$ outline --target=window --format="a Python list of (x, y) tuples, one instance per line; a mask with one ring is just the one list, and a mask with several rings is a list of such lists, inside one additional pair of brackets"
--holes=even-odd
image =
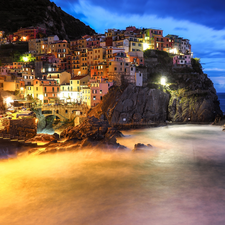
[(28, 90), (31, 90), (31, 87), (28, 87)]
[(100, 94), (102, 94), (102, 90), (100, 90)]
[(93, 96), (93, 100), (96, 100), (96, 96)]
[(77, 84), (79, 84), (79, 81), (77, 81)]
[(52, 92), (54, 92), (54, 87), (52, 87)]
[(132, 42), (132, 46), (135, 46), (137, 44), (133, 43)]
[(116, 69), (118, 68), (114, 67), (114, 71), (118, 70)]
[(36, 91), (38, 91), (38, 87), (36, 87)]

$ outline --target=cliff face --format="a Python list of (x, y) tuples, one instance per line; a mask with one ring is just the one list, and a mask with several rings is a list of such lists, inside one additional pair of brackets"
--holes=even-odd
[(143, 88), (141, 87), (137, 87), (133, 85), (129, 85), (123, 92), (115, 88), (108, 93), (104, 98), (102, 103), (100, 104), (89, 113), (89, 116), (95, 116), (100, 117), (103, 113), (107, 117), (108, 121), (112, 124), (122, 123), (141, 122), (164, 122), (167, 118), (167, 112), (169, 101), (169, 94), (159, 90), (151, 89), (147, 87)]
[(161, 122), (166, 120), (167, 116), (167, 108), (169, 100), (169, 95), (159, 90), (153, 89), (136, 87), (133, 85), (129, 85), (122, 94), (120, 98), (114, 108), (112, 113), (110, 123), (119, 123), (128, 122), (126, 123), (135, 122)]
[(88, 26), (87, 26), (82, 22), (66, 13), (58, 7), (52, 2), (48, 0), (9, 0), (11, 1), (0, 0), (0, 30), (4, 30), (8, 33), (16, 32), (20, 27), (39, 26), (45, 28), (49, 30), (51, 34), (56, 34), (62, 39), (73, 39), (78, 38), (86, 34), (93, 34), (96, 32)]
[(206, 74), (180, 74), (177, 83), (175, 90), (170, 90), (171, 96), (169, 103), (168, 110), (168, 119), (174, 121), (179, 122), (183, 122), (189, 120), (195, 122), (204, 122), (213, 121), (217, 115), (222, 116), (222, 112), (220, 108), (218, 99), (215, 88), (214, 89), (213, 84)]

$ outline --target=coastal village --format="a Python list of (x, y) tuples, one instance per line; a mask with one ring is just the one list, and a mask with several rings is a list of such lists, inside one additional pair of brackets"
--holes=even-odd
[[(147, 67), (145, 66), (144, 53), (147, 49), (166, 52), (173, 56), (173, 68), (192, 68), (191, 61), (192, 56), (190, 40), (174, 35), (163, 35), (163, 30), (157, 29), (139, 29), (131, 25), (124, 30), (113, 29), (109, 29), (103, 34), (86, 35), (79, 39), (70, 41), (66, 40), (60, 40), (57, 35), (48, 35), (48, 31), (40, 27), (34, 27), (22, 28), (10, 35), (5, 35), (4, 31), (0, 31), (0, 42), (1, 46), (13, 45), (23, 43), (28, 45), (28, 51), (20, 55), (18, 60), (11, 63), (1, 63), (0, 70), (1, 112), (1, 117), (11, 121), (10, 124), (13, 124), (13, 120), (20, 118), (31, 117), (34, 115), (32, 109), (40, 109), (42, 113), (46, 116), (52, 115), (60, 121), (70, 121), (74, 120), (74, 126), (78, 125), (86, 118), (88, 110), (98, 105), (102, 100), (112, 86), (120, 86), (124, 84), (132, 84), (139, 87), (147, 86)], [(37, 129), (33, 129), (31, 136), (29, 127), (25, 127), (23, 131), (13, 135), (17, 137), (21, 135), (27, 137), (35, 136)], [(14, 125), (10, 125), (13, 132), (7, 131), (7, 133), (13, 133), (17, 130)], [(30, 122), (35, 124), (38, 122), (34, 119)], [(24, 121), (19, 126), (23, 127)]]
[[(146, 79), (146, 71), (143, 52), (148, 49), (163, 51), (174, 54), (173, 61), (174, 67), (191, 67), (191, 46), (189, 40), (180, 37), (176, 35), (171, 35), (163, 36), (163, 30), (153, 29), (141, 29), (131, 26), (124, 30), (110, 29), (106, 30), (104, 34), (96, 34), (91, 36), (85, 35), (81, 39), (68, 41), (59, 39), (58, 35), (53, 35), (47, 36), (47, 30), (39, 27), (22, 28), (13, 34), (5, 36), (4, 31), (0, 31), (0, 43), (4, 45), (12, 43), (27, 42), (29, 50), (20, 57), (20, 61), (7, 64), (4, 63), (0, 68), (0, 90), (16, 93), (21, 100), (33, 100), (39, 105), (72, 103), (83, 104), (90, 108), (95, 106), (100, 102), (111, 86), (115, 85), (120, 86), (122, 82), (132, 83), (138, 86), (143, 86)], [(9, 99), (5, 99), (6, 103), (9, 104)], [(43, 38), (38, 38), (42, 33)]]

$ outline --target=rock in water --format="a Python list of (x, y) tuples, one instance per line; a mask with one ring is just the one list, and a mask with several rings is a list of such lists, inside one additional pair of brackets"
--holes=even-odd
[(138, 143), (134, 145), (134, 147), (133, 151), (143, 151), (150, 150), (152, 147), (152, 145), (148, 144), (147, 145), (140, 143)]

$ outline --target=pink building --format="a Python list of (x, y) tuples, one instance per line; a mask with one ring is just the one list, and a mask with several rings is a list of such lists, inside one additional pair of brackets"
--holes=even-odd
[(136, 27), (134, 26), (128, 26), (130, 27), (126, 27), (126, 31), (132, 32), (136, 30)]
[(90, 80), (91, 85), (90, 90), (91, 88), (91, 107), (93, 107), (100, 103), (104, 95), (108, 93), (109, 88), (113, 85), (113, 82), (108, 82), (104, 81), (104, 79), (99, 80), (97, 81), (93, 79), (94, 80)]
[(173, 57), (173, 65), (176, 67), (191, 67), (191, 55), (177, 55)]

